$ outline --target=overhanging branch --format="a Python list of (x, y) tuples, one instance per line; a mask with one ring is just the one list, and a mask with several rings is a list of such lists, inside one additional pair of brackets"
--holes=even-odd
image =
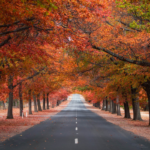
[(150, 62), (144, 61), (140, 61), (134, 60), (127, 58), (124, 57), (113, 52), (102, 47), (97, 47), (99, 46), (92, 45), (92, 48), (97, 50), (100, 51), (106, 52), (108, 54), (122, 61), (127, 62), (133, 64), (135, 64), (141, 66), (150, 67)]
[(14, 88), (20, 84), (21, 83), (27, 80), (29, 80), (38, 75), (47, 67), (45, 67), (43, 68), (37, 72), (32, 75), (27, 77), (27, 78), (21, 80), (15, 85), (12, 87)]

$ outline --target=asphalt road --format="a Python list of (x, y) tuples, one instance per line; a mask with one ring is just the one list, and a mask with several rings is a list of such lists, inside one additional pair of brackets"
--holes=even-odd
[(137, 138), (137, 136), (131, 133), (124, 130), (119, 127), (108, 122), (104, 119), (96, 114), (87, 109), (84, 105), (83, 101), (79, 94), (74, 94), (71, 101), (67, 107), (59, 113), (51, 118), (53, 120), (47, 120), (29, 129), (22, 133), (17, 135), (2, 143), (0, 143), (0, 150), (58, 150), (150, 150), (150, 142), (141, 138)]

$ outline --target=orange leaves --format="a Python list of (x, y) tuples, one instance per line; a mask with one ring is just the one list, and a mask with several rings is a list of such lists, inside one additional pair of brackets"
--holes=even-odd
[(7, 88), (6, 84), (2, 84), (2, 86), (0, 88), (0, 101), (2, 101), (6, 102), (9, 91), (8, 86)]
[[(10, 36), (11, 40), (2, 47), (0, 47), (1, 51), (0, 60), (5, 65), (1, 69), (4, 74), (4, 80), (8, 74), (14, 75), (15, 85), (18, 81), (17, 78), (25, 79), (33, 75), (41, 70), (41, 68), (46, 68), (36, 76), (30, 80), (25, 81), (24, 91), (31, 89), (36, 93), (43, 91), (50, 92), (59, 89), (64, 85), (67, 87), (71, 85), (72, 86), (75, 84), (82, 85), (86, 85), (86, 80), (79, 78), (76, 83), (73, 82), (77, 80), (76, 72), (77, 73), (75, 69), (77, 65), (74, 58), (69, 56), (69, 52), (65, 52), (68, 47), (73, 49), (76, 54), (79, 51), (84, 51), (88, 47), (88, 37), (81, 28), (85, 27), (84, 21), (85, 19), (88, 26), (88, 21), (91, 23), (96, 22), (97, 17), (107, 17), (108, 15), (104, 10), (107, 4), (107, 2), (95, 0), (80, 1), (76, 0), (71, 1), (53, 0), (52, 1), (42, 0), (37, 1), (33, 0), (26, 1), (14, 0), (10, 1), (6, 0), (2, 0), (0, 3), (1, 8), (0, 11), (0, 43), (2, 43), (5, 37)], [(98, 23), (102, 22), (98, 20)], [(89, 31), (88, 27), (86, 31)], [(72, 40), (68, 40), (69, 37)]]

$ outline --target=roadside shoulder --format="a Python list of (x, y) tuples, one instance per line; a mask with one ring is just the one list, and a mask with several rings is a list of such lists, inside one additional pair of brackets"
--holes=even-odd
[[(103, 110), (100, 109), (95, 107), (91, 104), (85, 101), (84, 100), (84, 104), (86, 108), (97, 114), (102, 117), (109, 122), (113, 123), (113, 124), (117, 125), (123, 129), (127, 131), (129, 131), (148, 140), (150, 141), (150, 127), (148, 126), (148, 122), (147, 120), (139, 121), (135, 121), (131, 119), (127, 119), (123, 117), (125, 116), (117, 116), (117, 114), (111, 114), (110, 112)], [(135, 138), (137, 138), (136, 136)]]

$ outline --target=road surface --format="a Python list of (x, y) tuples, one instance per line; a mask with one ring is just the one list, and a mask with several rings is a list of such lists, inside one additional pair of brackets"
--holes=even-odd
[(68, 106), (56, 115), (45, 121), (27, 130), (22, 133), (17, 135), (2, 143), (0, 143), (0, 150), (150, 150), (150, 142), (141, 138), (135, 138), (136, 135), (133, 134), (124, 130), (119, 127), (108, 122), (104, 119), (96, 114), (87, 109), (84, 105), (84, 101), (79, 94), (74, 94), (71, 101)]

